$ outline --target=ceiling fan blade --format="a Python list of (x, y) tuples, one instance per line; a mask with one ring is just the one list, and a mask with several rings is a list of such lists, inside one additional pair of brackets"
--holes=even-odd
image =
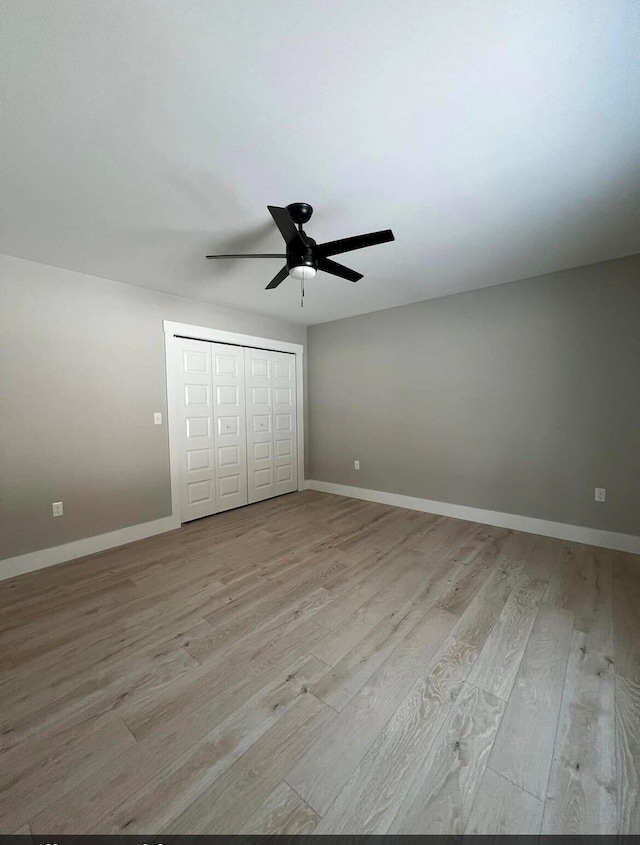
[(316, 248), (316, 254), (320, 257), (330, 256), (371, 246), (396, 240), (391, 229), (381, 231), (370, 233), (320, 244)]
[(266, 287), (265, 290), (273, 289), (279, 286), (288, 276), (288, 270), (286, 264), (276, 275)]
[(273, 206), (267, 206), (272, 216), (286, 243), (288, 248), (294, 247), (303, 251), (307, 248), (289, 212), (286, 208)]
[(356, 282), (364, 276), (357, 272), (327, 258), (322, 258), (318, 260), (318, 269), (323, 271), (348, 280), (352, 282)]
[(223, 254), (221, 255), (207, 255), (206, 259), (222, 259), (245, 258), (286, 258), (286, 254)]

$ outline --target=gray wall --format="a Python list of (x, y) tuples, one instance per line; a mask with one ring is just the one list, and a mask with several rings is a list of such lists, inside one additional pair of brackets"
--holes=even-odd
[[(189, 323), (304, 344), (306, 329), (271, 319), (228, 310), (6, 256), (0, 256), (0, 559), (41, 549), (171, 515), (167, 426), (153, 426), (153, 412), (161, 410), (166, 424), (163, 319)], [(52, 519), (51, 502), (64, 501), (65, 517)]]
[[(319, 325), (309, 328), (309, 478), (638, 535), (640, 535), (640, 255)], [(594, 487), (607, 488), (607, 503), (594, 503)], [(353, 469), (354, 458), (361, 460), (360, 472)]]

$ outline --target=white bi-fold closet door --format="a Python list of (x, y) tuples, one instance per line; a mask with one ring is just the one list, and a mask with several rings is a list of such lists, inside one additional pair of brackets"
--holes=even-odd
[(295, 355), (182, 338), (176, 338), (180, 361), (176, 369), (177, 446), (179, 475), (181, 523), (292, 491), (297, 490), (297, 464), (295, 404)]
[(296, 387), (295, 368), (295, 355), (252, 348), (245, 348), (245, 370), (247, 437), (248, 486), (249, 503), (297, 490), (296, 411), (295, 391)]
[(181, 338), (178, 341), (180, 355), (179, 380), (177, 391), (179, 472), (182, 522), (194, 519), (247, 504), (246, 439), (244, 369), (244, 348)]

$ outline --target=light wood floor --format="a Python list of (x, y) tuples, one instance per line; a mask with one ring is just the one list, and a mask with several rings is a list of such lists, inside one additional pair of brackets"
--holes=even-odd
[(1, 583), (0, 661), (1, 683), (0, 832), (65, 833), (636, 833), (640, 832), (640, 557), (308, 491), (192, 523), (182, 530)]

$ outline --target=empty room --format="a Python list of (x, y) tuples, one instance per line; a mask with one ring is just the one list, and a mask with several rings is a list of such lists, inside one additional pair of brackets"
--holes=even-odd
[(131, 844), (166, 835), (640, 834), (640, 4), (629, 0), (0, 0), (0, 177), (0, 834), (65, 845), (65, 835), (131, 835)]

